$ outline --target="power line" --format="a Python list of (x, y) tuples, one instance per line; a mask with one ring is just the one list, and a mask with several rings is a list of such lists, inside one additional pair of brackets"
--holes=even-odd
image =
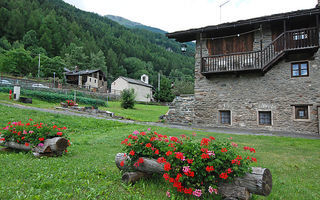
[(249, 31), (245, 32), (232, 35), (219, 37), (204, 38), (201, 39), (215, 40), (222, 39), (226, 38), (237, 37), (248, 34), (254, 32), (262, 30), (259, 28), (257, 29), (256, 29)]

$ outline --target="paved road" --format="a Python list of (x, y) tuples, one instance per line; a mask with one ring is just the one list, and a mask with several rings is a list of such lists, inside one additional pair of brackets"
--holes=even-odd
[(245, 135), (251, 135), (274, 136), (280, 136), (297, 138), (316, 139), (320, 139), (320, 135), (318, 134), (313, 135), (301, 134), (294, 134), (290, 132), (274, 132), (259, 130), (249, 130), (230, 128), (213, 128), (194, 126), (169, 124), (156, 122), (141, 122), (130, 120), (121, 120), (117, 119), (98, 116), (96, 115), (77, 112), (73, 112), (64, 110), (57, 110), (38, 108), (26, 106), (18, 104), (10, 104), (0, 103), (0, 105), (17, 108), (24, 109), (33, 110), (50, 113), (74, 116), (88, 117), (98, 119), (117, 121), (121, 123), (139, 124), (144, 125), (157, 126), (161, 127), (174, 128), (186, 130), (197, 131), (209, 132), (222, 133), (230, 134)]

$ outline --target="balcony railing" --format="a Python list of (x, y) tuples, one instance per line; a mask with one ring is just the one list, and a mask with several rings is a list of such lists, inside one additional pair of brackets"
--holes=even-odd
[(312, 28), (309, 28), (287, 31), (281, 34), (274, 40), (268, 45), (262, 49), (258, 51), (236, 53), (217, 55), (210, 56), (206, 57), (202, 57), (201, 73), (205, 74), (220, 73), (227, 72), (250, 71), (258, 70), (260, 71), (272, 64), (282, 56), (288, 51), (299, 50), (304, 49), (319, 48), (319, 35), (317, 26)]

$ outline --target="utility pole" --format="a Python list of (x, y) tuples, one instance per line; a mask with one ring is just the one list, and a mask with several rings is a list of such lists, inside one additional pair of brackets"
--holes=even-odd
[(54, 75), (54, 89), (55, 87), (55, 72), (53, 73)]
[(158, 92), (160, 92), (160, 72), (158, 72)]
[(40, 54), (39, 54), (38, 67), (38, 79), (40, 76)]
[(228, 0), (223, 3), (219, 5), (220, 9), (220, 24), (222, 21), (222, 11), (221, 10), (222, 6), (223, 6), (229, 2), (231, 1), (229, 0)]

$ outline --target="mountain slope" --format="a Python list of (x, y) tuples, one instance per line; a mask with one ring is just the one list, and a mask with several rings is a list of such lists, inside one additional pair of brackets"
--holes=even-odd
[(156, 33), (164, 34), (168, 32), (165, 31), (154, 27), (147, 26), (137, 22), (132, 21), (122, 17), (113, 15), (106, 15), (106, 17), (126, 27), (131, 28), (138, 28), (143, 29)]
[[(0, 3), (0, 54), (0, 58), (6, 59), (5, 62), (0, 62), (0, 70), (4, 72), (8, 70), (8, 66), (1, 63), (8, 63), (8, 54), (16, 48), (25, 49), (27, 54), (34, 60), (39, 53), (48, 57), (48, 62), (42, 62), (43, 68), (47, 68), (48, 74), (53, 74), (52, 66), (56, 67), (55, 71), (61, 69), (63, 64), (67, 67), (71, 68), (76, 65), (81, 69), (94, 68), (99, 68), (106, 72), (109, 83), (119, 76), (126, 76), (137, 79), (142, 74), (148, 74), (150, 78), (151, 84), (156, 85), (157, 75), (160, 72), (168, 77), (193, 81), (194, 54), (190, 52), (186, 54), (181, 53), (180, 48), (180, 44), (166, 38), (163, 34), (155, 33), (140, 29), (129, 29), (105, 17), (92, 13), (80, 10), (60, 0), (2, 0)], [(37, 72), (34, 68), (35, 64), (30, 62), (30, 70), (14, 72), (24, 76), (30, 74), (35, 76)], [(168, 47), (173, 51), (167, 51)], [(18, 52), (12, 52), (13, 55)]]

